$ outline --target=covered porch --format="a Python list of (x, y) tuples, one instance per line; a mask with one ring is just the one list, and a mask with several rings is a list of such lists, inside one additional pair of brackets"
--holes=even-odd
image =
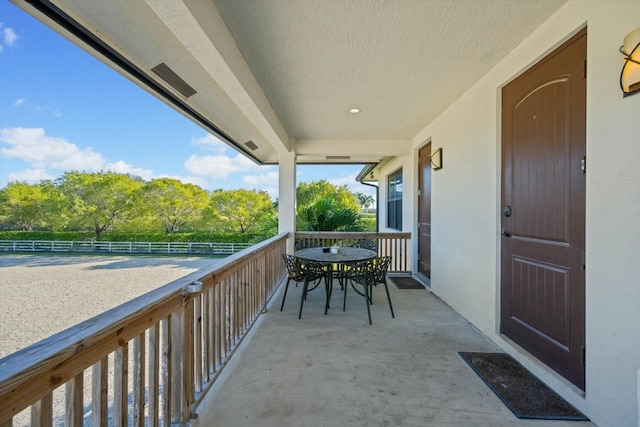
[[(348, 291), (346, 311), (342, 311), (342, 292), (337, 288), (332, 298), (332, 308), (325, 317), (323, 291), (312, 291), (305, 305), (301, 320), (297, 319), (301, 286), (289, 288), (283, 312), (279, 311), (283, 287), (277, 292), (245, 341), (198, 411), (200, 425), (323, 426), (371, 426), (394, 425), (417, 426), (548, 426), (550, 421), (518, 419), (481, 380), (458, 355), (458, 351), (501, 352), (499, 348), (461, 316), (428, 290), (400, 289), (388, 282), (396, 318), (392, 320), (381, 285), (374, 291), (373, 324), (369, 326), (363, 297)], [(553, 421), (553, 427), (592, 427), (591, 422)]]
[[(331, 417), (345, 390), (369, 393), (369, 398), (335, 410), (343, 423), (355, 414), (372, 414), (388, 402), (404, 410), (422, 392), (424, 406), (408, 410), (406, 424), (421, 424), (431, 414), (435, 424), (467, 405), (475, 412), (460, 412), (476, 421), (493, 398), (471, 374), (467, 380), (449, 378), (442, 358), (460, 363), (454, 353), (462, 342), (446, 335), (468, 320), (480, 333), (468, 341), (478, 346), (498, 347), (521, 362), (599, 426), (635, 427), (640, 419), (640, 95), (624, 97), (619, 88), (623, 58), (619, 50), (625, 36), (638, 27), (640, 6), (637, 0), (309, 1), (249, 1), (210, 0), (91, 2), (78, 0), (12, 0), (13, 2), (259, 165), (279, 165), (279, 236), (230, 259), (228, 265), (169, 285), (149, 298), (73, 331), (73, 336), (51, 338), (60, 341), (53, 347), (34, 348), (15, 357), (26, 364), (15, 375), (3, 368), (0, 427), (19, 409), (32, 405), (31, 414), (38, 420), (51, 420), (51, 390), (69, 380), (67, 418), (81, 424), (83, 404), (78, 391), (84, 387), (80, 373), (97, 362), (94, 411), (106, 423), (103, 372), (115, 351), (117, 390), (115, 419), (140, 425), (147, 411), (186, 424), (196, 414), (216, 416), (216, 400), (197, 411), (254, 319), (266, 319), (240, 355), (248, 363), (259, 357), (260, 348), (279, 344), (278, 354), (296, 368), (286, 371), (286, 361), (260, 367), (236, 365), (234, 379), (250, 368), (259, 379), (224, 383), (228, 393), (260, 391), (268, 395), (242, 409), (254, 421), (304, 412), (312, 424), (322, 416)], [(585, 197), (579, 223), (581, 253), (570, 259), (580, 265), (571, 271), (584, 276), (574, 308), (558, 304), (561, 315), (574, 309), (580, 313), (572, 322), (581, 329), (572, 335), (558, 338), (544, 329), (537, 336), (550, 336), (562, 348), (566, 338), (579, 337), (585, 343), (571, 350), (574, 366), (582, 377), (573, 382), (535, 357), (504, 332), (504, 249), (509, 235), (501, 222), (512, 214), (505, 201), (504, 89), (577, 35), (586, 48), (575, 64), (577, 78), (552, 80), (580, 82), (584, 94), (584, 121), (575, 140), (581, 144), (576, 162), (568, 162), (562, 171), (576, 173)], [(420, 301), (403, 301), (407, 291), (398, 291), (398, 319), (389, 320), (384, 311), (373, 313), (373, 327), (368, 327), (356, 304), (345, 313), (318, 315), (310, 303), (301, 322), (288, 310), (260, 315), (284, 274), (279, 255), (294, 252), (297, 164), (355, 163), (371, 165), (366, 178), (378, 185), (380, 234), (402, 232), (411, 235), (403, 270), (418, 276), (421, 227), (420, 197), (429, 191), (430, 291), (461, 315), (436, 314), (437, 322), (428, 319), (433, 306), (441, 303), (426, 291)], [(171, 385), (168, 401), (150, 399), (145, 407), (143, 377), (150, 372), (160, 372), (158, 359), (170, 367), (166, 379), (151, 378)], [(422, 154), (441, 149), (443, 167), (422, 187), (421, 171), (425, 170)], [(291, 403), (268, 387), (286, 385), (304, 397)], [(390, 346), (361, 334), (385, 331), (403, 341)], [(131, 356), (154, 360), (144, 371), (130, 370), (124, 362)], [(267, 374), (269, 368), (282, 369), (294, 384), (277, 384)], [(414, 375), (405, 387), (416, 390), (412, 397), (395, 389), (413, 365)], [(401, 423), (404, 411), (379, 412), (381, 422)], [(467, 392), (464, 405), (457, 398), (441, 399), (462, 383)], [(132, 409), (127, 413), (127, 393), (121, 393), (129, 380), (134, 384)], [(312, 333), (323, 352), (302, 345)], [(533, 139), (536, 154), (546, 152), (544, 141)], [(327, 393), (330, 380), (346, 386)], [(530, 184), (545, 199), (545, 186)], [(139, 344), (147, 333), (149, 354)], [(275, 325), (282, 329), (271, 340), (267, 339)], [(540, 310), (540, 319), (550, 319), (549, 310)], [(336, 351), (338, 344), (362, 342)], [(208, 331), (199, 330), (199, 312)], [(513, 418), (503, 418), (505, 425), (515, 425)], [(330, 379), (306, 377), (315, 372)], [(563, 292), (563, 284), (548, 292)], [(282, 340), (303, 335), (287, 344)]]
[[(298, 315), (302, 286), (291, 282), (282, 312), (280, 308), (286, 276), (281, 254), (285, 252), (286, 233), (229, 257), (214, 267), (198, 271), (32, 345), (0, 360), (0, 426), (108, 425), (159, 426), (175, 425), (274, 426), (298, 425), (355, 426), (359, 425), (506, 426), (543, 426), (549, 421), (519, 420), (464, 362), (457, 352), (500, 352), (500, 348), (428, 289), (400, 289), (388, 281), (395, 314), (392, 319), (381, 284), (375, 289), (371, 309), (373, 324), (369, 325), (363, 297), (352, 291), (347, 293), (345, 312), (342, 308), (343, 294), (336, 282), (328, 314), (324, 315), (325, 295), (321, 286), (309, 294), (300, 320)], [(402, 233), (300, 233), (293, 239), (299, 243), (326, 242), (345, 244), (358, 240), (375, 241), (379, 255), (391, 253), (401, 261), (393, 264), (390, 276), (406, 275), (404, 263), (409, 236)], [(593, 425), (587, 422), (556, 421), (553, 426)]]

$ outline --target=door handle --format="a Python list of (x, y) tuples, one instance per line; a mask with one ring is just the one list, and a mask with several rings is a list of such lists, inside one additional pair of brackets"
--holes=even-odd
[(503, 234), (501, 235), (508, 238), (511, 237), (512, 234), (511, 233), (509, 230), (503, 230), (501, 234)]

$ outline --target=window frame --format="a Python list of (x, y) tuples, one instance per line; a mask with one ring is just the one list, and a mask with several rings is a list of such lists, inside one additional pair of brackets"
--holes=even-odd
[(400, 167), (387, 176), (387, 218), (386, 222), (387, 228), (402, 231), (402, 213), (403, 191), (403, 168)]

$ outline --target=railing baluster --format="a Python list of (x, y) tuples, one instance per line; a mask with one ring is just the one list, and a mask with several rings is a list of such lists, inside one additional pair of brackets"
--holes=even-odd
[(144, 427), (145, 391), (145, 334), (144, 332), (133, 340), (133, 427)]
[(92, 367), (92, 426), (96, 427), (101, 426), (107, 426), (108, 416), (108, 357), (104, 357)]
[(161, 417), (164, 426), (169, 426), (171, 422), (171, 415), (172, 389), (171, 385), (172, 377), (172, 328), (171, 326), (173, 322), (172, 319), (173, 315), (170, 315), (161, 321), (161, 336), (162, 360), (161, 364), (162, 392), (162, 404), (160, 409)]
[(182, 362), (182, 386), (181, 395), (182, 393), (180, 416), (180, 423), (187, 423), (191, 418), (191, 406), (194, 401), (194, 371), (193, 367), (194, 353), (194, 299), (192, 294), (184, 294), (182, 310)]
[(83, 372), (80, 373), (71, 380), (67, 382), (65, 386), (66, 414), (66, 426), (75, 427), (81, 427), (83, 424), (83, 390), (84, 380)]
[(53, 400), (51, 392), (32, 405), (31, 406), (31, 427), (48, 427), (52, 426), (53, 412), (53, 406), (52, 404)]
[(213, 284), (214, 287), (207, 289), (207, 299), (208, 303), (207, 316), (207, 346), (208, 350), (207, 365), (207, 373), (206, 377), (208, 382), (212, 380), (215, 369), (215, 337), (217, 334), (215, 327), (216, 327), (216, 319), (215, 296), (215, 284)]
[(203, 300), (207, 299), (202, 295), (198, 295), (194, 300), (194, 344), (195, 348), (194, 359), (194, 368), (195, 392), (200, 393), (202, 389), (202, 368), (203, 356), (202, 323), (202, 308)]
[(149, 358), (148, 381), (148, 423), (149, 427), (158, 427), (159, 391), (160, 355), (160, 324), (156, 323), (153, 327), (149, 329)]
[(178, 313), (174, 313), (171, 317), (171, 341), (170, 345), (171, 363), (170, 390), (171, 394), (170, 407), (170, 422), (181, 423), (181, 418), (182, 410), (181, 406), (182, 400), (182, 371), (180, 368), (182, 364), (182, 344), (184, 338), (182, 334), (182, 316)]
[(115, 351), (114, 360), (114, 404), (113, 417), (114, 425), (119, 426), (128, 426), (128, 343), (125, 343)]
[(213, 315), (215, 336), (214, 339), (214, 364), (216, 373), (221, 363), (222, 341), (223, 337), (222, 320), (222, 284), (215, 280), (215, 275), (212, 279), (214, 280), (214, 311)]

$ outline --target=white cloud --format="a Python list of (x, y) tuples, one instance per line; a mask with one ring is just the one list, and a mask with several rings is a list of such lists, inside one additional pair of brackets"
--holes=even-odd
[(2, 128), (0, 132), (0, 142), (8, 144), (10, 148), (0, 147), (0, 155), (4, 157), (19, 159), (31, 164), (35, 168), (51, 167), (62, 170), (98, 170), (104, 166), (105, 161), (101, 154), (94, 152), (92, 147), (81, 149), (74, 144), (69, 142), (65, 138), (47, 136), (43, 128)]
[(358, 173), (354, 173), (340, 178), (336, 178), (328, 180), (331, 184), (338, 186), (346, 185), (349, 191), (356, 193), (361, 193), (374, 196), (375, 198), (376, 192), (373, 187), (364, 185), (356, 181)]
[(187, 171), (197, 176), (215, 179), (226, 179), (230, 173), (239, 172), (245, 172), (258, 171), (261, 167), (249, 159), (239, 154), (232, 158), (223, 155), (203, 156), (192, 155), (186, 160), (184, 165)]
[(45, 113), (50, 114), (54, 117), (61, 117), (62, 115), (61, 109), (58, 107), (52, 107), (47, 105), (41, 106), (43, 105), (39, 105), (35, 107), (36, 111)]
[(243, 181), (244, 183), (255, 187), (256, 188), (260, 189), (264, 186), (273, 186), (278, 187), (279, 177), (279, 171), (272, 171), (263, 174), (255, 175), (248, 175), (244, 176)]
[(18, 171), (9, 173), (8, 178), (9, 182), (16, 181), (32, 183), (37, 183), (43, 180), (52, 180), (56, 178), (43, 169), (25, 169)]
[(121, 160), (114, 163), (109, 163), (105, 165), (104, 169), (117, 173), (122, 174), (128, 174), (140, 177), (145, 180), (148, 181), (156, 177), (152, 170), (143, 168), (135, 167)]
[(4, 45), (9, 47), (13, 45), (18, 38), (18, 36), (12, 28), (6, 27), (8, 28), (3, 28), (2, 33), (3, 40), (2, 40)]
[(272, 199), (277, 199), (279, 194), (279, 171), (271, 171), (262, 174), (254, 175), (247, 175), (243, 177), (244, 187), (248, 189), (255, 189), (265, 191), (269, 194)]
[(199, 145), (204, 146), (205, 150), (218, 154), (223, 154), (228, 147), (227, 145), (212, 134), (207, 134), (200, 138), (193, 138), (191, 142), (192, 145)]
[(0, 53), (2, 53), (5, 47), (11, 47), (15, 42), (18, 38), (18, 36), (12, 28), (8, 27), (5, 28), (2, 22), (0, 22)]
[(25, 104), (26, 100), (25, 98), (19, 98), (14, 101), (13, 106), (20, 107), (18, 106), (23, 106)]

